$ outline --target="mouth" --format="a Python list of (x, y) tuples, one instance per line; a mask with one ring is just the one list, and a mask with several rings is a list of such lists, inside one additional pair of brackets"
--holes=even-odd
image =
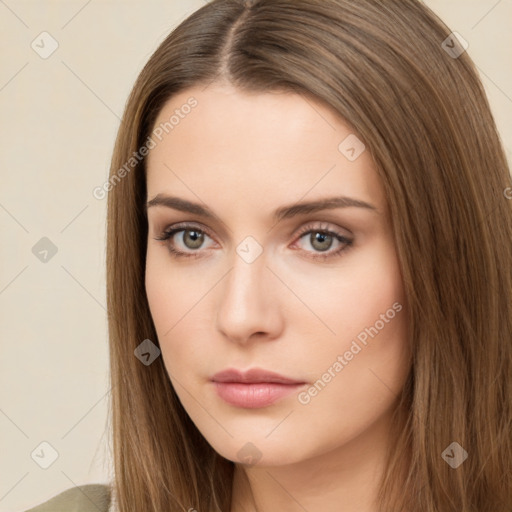
[(285, 397), (299, 390), (307, 382), (289, 378), (279, 374), (265, 370), (259, 369), (252, 369), (245, 372), (234, 369), (228, 369), (214, 375), (211, 380), (220, 398), (229, 404), (237, 407), (250, 409), (266, 407)]

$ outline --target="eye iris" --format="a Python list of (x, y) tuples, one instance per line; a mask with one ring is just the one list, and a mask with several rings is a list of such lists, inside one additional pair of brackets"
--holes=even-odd
[[(317, 250), (323, 252), (329, 250), (332, 244), (333, 236), (319, 231), (310, 233), (310, 244)], [(183, 242), (188, 249), (196, 249), (200, 248), (204, 240), (204, 233), (197, 230), (183, 230)]]
[(195, 249), (199, 248), (202, 244), (204, 239), (204, 234), (199, 232), (195, 230), (186, 230), (183, 236), (183, 240), (188, 249)]
[[(312, 247), (320, 251), (325, 251), (329, 249), (332, 244), (332, 236), (324, 233), (317, 232), (315, 233), (311, 233), (310, 238), (311, 243)], [(318, 246), (317, 242), (322, 245)]]

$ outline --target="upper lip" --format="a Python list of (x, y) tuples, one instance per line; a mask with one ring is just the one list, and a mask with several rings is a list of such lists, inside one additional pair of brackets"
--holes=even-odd
[(212, 381), (217, 382), (227, 383), (231, 382), (236, 383), (270, 383), (293, 384), (302, 384), (305, 382), (300, 380), (291, 379), (277, 373), (262, 369), (255, 368), (244, 371), (230, 368), (217, 373), (212, 377)]

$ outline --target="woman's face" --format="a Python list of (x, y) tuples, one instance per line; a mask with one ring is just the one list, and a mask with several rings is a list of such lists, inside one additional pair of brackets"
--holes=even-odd
[[(393, 407), (410, 368), (403, 288), (385, 198), (370, 153), (340, 118), (322, 104), (293, 93), (246, 94), (224, 85), (214, 84), (205, 89), (195, 87), (173, 97), (161, 111), (155, 125), (147, 163), (148, 217), (147, 263), (145, 281), (148, 300), (167, 372), (181, 403), (201, 433), (217, 452), (231, 461), (265, 465), (290, 464), (351, 446), (358, 440), (382, 439)], [(279, 374), (289, 381), (256, 372), (244, 373), (256, 369)], [(234, 374), (217, 375), (226, 370), (236, 370)]]

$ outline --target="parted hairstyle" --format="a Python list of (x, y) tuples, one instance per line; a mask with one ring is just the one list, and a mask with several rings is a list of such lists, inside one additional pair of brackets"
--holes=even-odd
[[(121, 178), (119, 171), (148, 140), (162, 107), (173, 95), (194, 86), (225, 82), (244, 92), (288, 91), (313, 97), (340, 115), (370, 150), (386, 195), (407, 303), (412, 363), (395, 418), (395, 436), (380, 489), (380, 510), (387, 512), (512, 512), (512, 190), (510, 171), (485, 93), (471, 58), (445, 24), (424, 3), (414, 0), (213, 0), (189, 16), (163, 41), (142, 70), (127, 101), (111, 161), (107, 227), (107, 291), (111, 376), (110, 421), (112, 429), (114, 472), (112, 488), (120, 512), (230, 511), (234, 463), (216, 453), (192, 422), (175, 393), (161, 357), (147, 367), (134, 356), (134, 349), (146, 338), (159, 345), (145, 293), (145, 262), (148, 231), (146, 213), (146, 158), (141, 158)], [(441, 453), (453, 442), (459, 443), (469, 455), (456, 469), (446, 462)]]

